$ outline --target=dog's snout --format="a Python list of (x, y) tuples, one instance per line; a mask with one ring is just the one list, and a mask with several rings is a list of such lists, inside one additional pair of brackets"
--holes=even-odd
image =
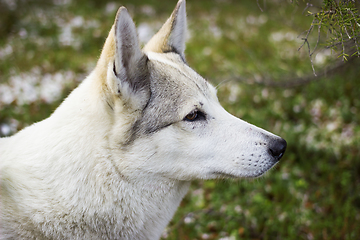
[(268, 147), (269, 147), (269, 152), (272, 156), (278, 160), (282, 157), (285, 151), (287, 146), (287, 142), (283, 139), (281, 138), (277, 138), (279, 139), (275, 139), (271, 140)]

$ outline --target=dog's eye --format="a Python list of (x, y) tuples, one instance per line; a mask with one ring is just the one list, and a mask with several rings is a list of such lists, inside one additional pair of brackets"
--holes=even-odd
[(193, 122), (191, 121), (204, 120), (205, 118), (205, 117), (204, 113), (201, 112), (197, 110), (195, 110), (193, 111), (187, 115), (186, 115), (184, 119), (185, 121), (189, 121)]
[(198, 114), (198, 113), (199, 112), (195, 111), (193, 112), (192, 112), (187, 115), (186, 115), (185, 119), (189, 121), (193, 121), (197, 118)]

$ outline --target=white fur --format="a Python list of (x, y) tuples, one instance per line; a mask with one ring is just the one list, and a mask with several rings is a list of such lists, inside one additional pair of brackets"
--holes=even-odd
[[(245, 122), (227, 113), (218, 102), (215, 89), (185, 63), (183, 55), (186, 23), (185, 1), (180, 0), (171, 17), (145, 48), (144, 53), (139, 50), (134, 24), (124, 7), (118, 11), (115, 23), (104, 46), (102, 54), (94, 71), (68, 97), (49, 118), (28, 127), (11, 137), (0, 139), (1, 211), (0, 239), (158, 239), (175, 212), (181, 200), (187, 191), (191, 180), (233, 177), (255, 177), (264, 173), (276, 163), (282, 154), (273, 155), (266, 144), (281, 143), (281, 138)], [(188, 121), (185, 116), (195, 111), (201, 113), (202, 118), (195, 121)], [(166, 44), (175, 44), (180, 52), (171, 52)], [(165, 36), (174, 36), (170, 40)]]
[(187, 66), (181, 65), (180, 65), (171, 60), (168, 59), (163, 56), (163, 54), (152, 52), (147, 52), (146, 54), (151, 61), (155, 61), (163, 63), (174, 68), (178, 70), (189, 78), (191, 77), (187, 75), (187, 73), (182, 69)]

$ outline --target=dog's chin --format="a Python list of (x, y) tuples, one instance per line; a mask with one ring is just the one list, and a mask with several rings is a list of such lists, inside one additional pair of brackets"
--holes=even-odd
[(227, 179), (229, 178), (233, 179), (250, 178), (257, 178), (262, 176), (277, 164), (277, 162), (275, 162), (275, 163), (265, 168), (251, 171), (242, 171), (238, 173), (234, 172), (219, 171), (215, 171), (210, 174), (213, 176), (215, 176), (215, 178), (222, 179)]
[(240, 175), (235, 174), (231, 174), (223, 172), (214, 172), (210, 175), (215, 176), (214, 179), (234, 179), (251, 178), (255, 178), (260, 177), (266, 173), (268, 171), (263, 171), (265, 172), (259, 172), (243, 174), (238, 174)]
[(235, 179), (240, 178), (242, 177), (237, 176), (237, 175), (225, 173), (224, 172), (214, 171), (216, 172), (212, 172), (211, 175), (214, 176), (216, 177), (214, 178), (222, 179), (231, 178)]

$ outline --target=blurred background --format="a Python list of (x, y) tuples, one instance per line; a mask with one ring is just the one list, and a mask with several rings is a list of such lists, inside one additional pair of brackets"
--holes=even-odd
[[(314, 17), (308, 15), (308, 11), (318, 11), (323, 1), (311, 1), (312, 6), (301, 1), (293, 3), (280, 0), (243, 1), (227, 0), (187, 0), (187, 9), (189, 29), (186, 54), (188, 64), (217, 87), (220, 101), (227, 110), (236, 116), (283, 137), (289, 144), (285, 155), (278, 165), (263, 177), (251, 180), (219, 180), (194, 182), (170, 224), (164, 232), (163, 239), (345, 239), (360, 239), (360, 60), (349, 55), (344, 63), (341, 45), (336, 49), (323, 48), (331, 33), (324, 30), (319, 41), (317, 27), (306, 37)], [(61, 102), (93, 69), (114, 19), (117, 9), (123, 5), (127, 7), (137, 25), (140, 41), (144, 44), (161, 26), (176, 5), (176, 1), (134, 0), (125, 1), (67, 0), (0, 0), (0, 136), (9, 136), (32, 123), (48, 117)], [(317, 47), (310, 60), (307, 42), (311, 52)]]

